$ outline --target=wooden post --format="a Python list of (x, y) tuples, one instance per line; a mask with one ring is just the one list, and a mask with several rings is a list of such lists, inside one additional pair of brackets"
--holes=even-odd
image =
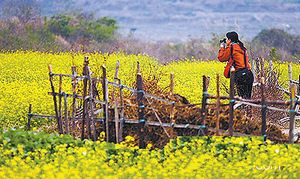
[(174, 84), (175, 86), (174, 81), (174, 73), (171, 73), (170, 76), (170, 92), (172, 96), (174, 93)]
[(295, 117), (296, 113), (295, 109), (296, 105), (296, 92), (297, 88), (295, 84), (291, 84), (290, 91), (290, 115), (289, 132), (289, 143), (294, 143), (294, 139), (295, 123)]
[[(114, 115), (115, 119), (115, 129), (116, 139), (116, 143), (119, 143), (120, 136), (119, 131), (120, 133), (119, 128), (120, 128), (119, 125), (120, 124), (118, 108), (118, 101), (116, 97), (116, 87), (114, 86), (113, 88), (112, 99), (114, 102), (114, 111), (115, 117)], [(115, 73), (114, 78), (114, 83), (117, 83), (118, 79), (118, 75), (120, 63), (121, 62), (117, 61)]]
[(68, 112), (68, 105), (66, 92), (65, 94), (64, 91), (62, 95), (64, 96), (64, 116), (65, 120), (64, 118), (66, 130), (66, 134), (69, 134), (69, 127)]
[[(90, 98), (89, 98), (90, 114), (89, 126), (90, 134), (89, 132), (90, 138), (91, 138), (95, 141), (97, 140), (96, 133), (96, 127), (94, 117), (94, 103), (93, 86), (93, 82), (91, 74), (91, 71), (89, 67), (87, 67), (87, 73), (89, 81), (89, 94)], [(90, 122), (92, 122), (92, 131), (94, 132), (91, 132), (90, 125), (91, 125)]]
[(60, 120), (60, 121), (62, 128), (63, 134), (64, 132), (64, 128), (62, 118), (62, 75), (59, 75), (59, 85), (58, 94), (59, 92), (58, 96), (59, 94), (58, 108), (58, 112)]
[(145, 131), (145, 124), (146, 120), (144, 115), (144, 111), (145, 107), (143, 101), (144, 96), (143, 83), (142, 76), (139, 72), (137, 75), (137, 81), (136, 79), (137, 87), (137, 95), (138, 111), (138, 115), (140, 127), (140, 136), (139, 145), (141, 148), (145, 148), (146, 147), (144, 139)]
[(298, 82), (298, 91), (297, 93), (300, 97), (300, 75), (299, 73)]
[(29, 104), (28, 115), (28, 121), (27, 126), (27, 130), (30, 130), (31, 129), (31, 125), (32, 111), (32, 104)]
[(256, 58), (255, 65), (255, 66), (256, 71), (255, 69), (256, 72), (257, 77), (256, 75), (256, 81), (259, 81), (260, 79), (260, 58)]
[(216, 84), (217, 90), (216, 88), (217, 95), (216, 110), (216, 130), (217, 130), (216, 134), (219, 135), (220, 135), (220, 130), (219, 132), (220, 126), (220, 76), (221, 75), (217, 74), (216, 80)]
[(273, 74), (273, 63), (271, 58), (269, 61), (269, 68), (270, 74)]
[(88, 65), (89, 63), (88, 57), (86, 57), (88, 56), (84, 57), (84, 62), (83, 73), (82, 75), (84, 76), (83, 83), (83, 107), (82, 122), (82, 126), (81, 137), (82, 141), (84, 139), (85, 129), (85, 125), (87, 114), (87, 105), (86, 101), (87, 91), (87, 81), (88, 79), (86, 78)]
[(141, 73), (139, 60), (137, 63), (137, 73)]
[(234, 87), (235, 81), (234, 83), (235, 73), (235, 68), (232, 66), (230, 69), (230, 95), (229, 93), (230, 97), (230, 100), (229, 105), (230, 103), (229, 114), (229, 135), (232, 136), (233, 136), (233, 127), (234, 111), (234, 106), (235, 102), (234, 97), (235, 90), (234, 92)]
[(175, 102), (173, 102), (171, 108), (170, 116), (171, 126), (174, 127), (176, 120), (175, 122), (174, 117), (175, 113), (174, 115), (175, 111)]
[(256, 70), (255, 61), (253, 58), (251, 61), (251, 68), (254, 78), (254, 83), (258, 81), (257, 80), (256, 77), (257, 79), (256, 74)]
[(293, 80), (292, 75), (292, 68), (291, 64), (288, 64), (288, 68), (289, 80), (289, 88), (291, 88), (292, 80)]
[(205, 126), (206, 124), (206, 117), (207, 111), (206, 106), (208, 102), (208, 90), (207, 92), (208, 88), (209, 81), (208, 76), (207, 78), (204, 74), (202, 77), (203, 81), (202, 87), (203, 85), (202, 94), (202, 102), (201, 113), (202, 125)]
[(106, 135), (106, 141), (109, 142), (109, 125), (108, 108), (108, 84), (107, 77), (106, 68), (103, 64), (102, 66), (102, 73), (103, 71), (102, 78), (102, 83), (103, 93), (103, 97), (105, 104), (103, 106), (104, 115), (104, 119)]
[(76, 77), (77, 73), (76, 72), (76, 66), (72, 66), (71, 71), (72, 69), (72, 90), (73, 94), (72, 109), (72, 134), (75, 135), (75, 121), (77, 106), (76, 95), (77, 97), (76, 90), (77, 82)]
[(120, 142), (123, 141), (123, 129), (125, 121), (124, 116), (124, 108), (123, 93), (123, 87), (120, 79), (118, 79), (118, 83), (120, 86), (119, 90), (120, 102), (121, 109), (120, 110), (120, 125), (119, 138), (120, 136), (119, 140)]
[(53, 79), (52, 66), (50, 65), (48, 66), (49, 72), (49, 79), (51, 87), (54, 104), (55, 114), (57, 120), (58, 130), (61, 135), (63, 132), (62, 126), (61, 124), (61, 120), (60, 122), (61, 118), (60, 118), (58, 113), (57, 102), (55, 92), (54, 84), (53, 83)]
[(264, 66), (264, 62), (262, 58), (261, 59), (261, 103), (262, 107), (261, 109), (262, 119), (262, 123), (261, 134), (263, 137), (263, 138), (265, 142), (267, 138), (266, 131), (267, 124), (266, 123), (267, 107), (267, 103), (264, 101), (266, 101), (265, 96), (265, 79)]
[(61, 124), (59, 124), (63, 127), (62, 128), (64, 134), (64, 128), (62, 118), (62, 75), (59, 75), (59, 93), (58, 91), (59, 95), (59, 105), (58, 109), (60, 121)]

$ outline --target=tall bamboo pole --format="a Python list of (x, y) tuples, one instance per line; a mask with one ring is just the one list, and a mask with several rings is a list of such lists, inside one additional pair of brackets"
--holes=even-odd
[(136, 81), (137, 85), (137, 95), (138, 111), (138, 115), (140, 126), (140, 134), (139, 138), (140, 138), (139, 142), (139, 146), (142, 148), (145, 148), (145, 143), (144, 139), (145, 135), (145, 126), (146, 120), (144, 115), (144, 111), (145, 107), (143, 101), (144, 95), (143, 84), (142, 75), (139, 73), (138, 72)]
[(234, 81), (235, 75), (235, 68), (232, 66), (230, 70), (230, 101), (229, 105), (230, 103), (229, 114), (229, 135), (232, 136), (233, 136), (233, 127), (234, 111), (234, 106), (235, 102), (234, 97), (234, 93), (235, 93), (234, 89), (235, 79)]
[(206, 124), (206, 115), (207, 111), (206, 106), (208, 102), (208, 78), (204, 75), (202, 76), (203, 82), (202, 87), (203, 85), (202, 92), (202, 102), (201, 113), (202, 125), (205, 126)]
[(123, 129), (125, 121), (124, 116), (124, 106), (123, 91), (122, 92), (123, 88), (120, 78), (119, 80), (118, 78), (118, 83), (120, 86), (119, 90), (120, 102), (120, 125), (119, 138), (120, 136), (119, 140), (120, 142), (123, 141)]
[(216, 80), (216, 84), (217, 90), (216, 88), (217, 95), (216, 110), (216, 127), (217, 131), (216, 134), (219, 135), (220, 135), (220, 130), (219, 132), (220, 126), (220, 76), (221, 75), (217, 74)]
[(71, 71), (72, 69), (72, 90), (73, 94), (72, 109), (72, 134), (75, 135), (75, 117), (77, 109), (77, 105), (76, 96), (77, 96), (76, 89), (77, 84), (76, 75), (77, 75), (76, 70), (76, 66), (72, 66)]
[(289, 80), (289, 86), (291, 89), (292, 79), (293, 79), (292, 76), (292, 68), (291, 64), (288, 64), (288, 68)]
[(92, 125), (92, 129), (90, 131), (90, 138), (92, 138), (95, 142), (97, 138), (96, 135), (96, 126), (94, 116), (94, 97), (95, 99), (93, 92), (93, 84), (92, 73), (90, 69), (90, 66), (89, 68), (88, 66), (87, 71), (89, 82), (89, 94), (90, 98), (89, 98), (90, 114), (90, 118), (89, 122), (92, 122), (92, 124), (89, 123), (89, 126)]
[(103, 93), (103, 97), (105, 104), (103, 105), (104, 113), (105, 130), (106, 132), (106, 141), (109, 142), (109, 124), (108, 107), (108, 84), (107, 77), (106, 68), (103, 64), (102, 67), (102, 83)]
[[(117, 143), (121, 142), (119, 141), (120, 137), (120, 124), (119, 126), (120, 122), (119, 117), (118, 105), (118, 101), (116, 97), (116, 87), (114, 86), (113, 88), (112, 99), (114, 102), (114, 111), (115, 117), (114, 115), (115, 119), (115, 129), (116, 139), (116, 143)], [(118, 79), (118, 75), (120, 64), (119, 60), (118, 62), (117, 60), (116, 67), (114, 78), (114, 83), (117, 83)]]
[(49, 79), (51, 87), (54, 104), (55, 114), (57, 120), (58, 130), (61, 135), (63, 132), (62, 126), (61, 124), (61, 120), (60, 122), (61, 118), (59, 116), (58, 111), (57, 102), (55, 90), (53, 82), (53, 78), (52, 67), (51, 65), (48, 66), (49, 72)]
[(261, 103), (262, 107), (261, 111), (262, 117), (262, 123), (261, 134), (263, 137), (264, 141), (266, 141), (267, 137), (266, 131), (267, 123), (266, 125), (267, 109), (267, 105), (265, 97), (265, 80), (264, 65), (264, 61), (261, 57)]
[(289, 130), (289, 143), (294, 143), (294, 139), (295, 123), (295, 117), (296, 113), (295, 109), (296, 105), (296, 94), (297, 86), (295, 84), (291, 84), (290, 91), (290, 113)]
[(87, 92), (87, 85), (88, 79), (86, 78), (88, 65), (89, 63), (88, 57), (86, 57), (88, 56), (84, 57), (84, 61), (83, 74), (84, 77), (83, 82), (83, 111), (82, 120), (82, 124), (81, 139), (84, 139), (85, 130), (85, 126), (87, 114), (87, 104), (86, 100)]
[(253, 58), (251, 61), (251, 68), (254, 78), (254, 82), (258, 82), (257, 81), (256, 77), (257, 78), (256, 76), (256, 72), (255, 61)]
[(62, 128), (64, 134), (64, 128), (62, 118), (62, 75), (59, 75), (59, 93), (58, 91), (59, 95), (59, 104), (58, 109), (60, 121), (61, 124), (59, 124), (63, 127)]
[(66, 130), (66, 134), (69, 134), (69, 126), (68, 111), (68, 104), (67, 97), (66, 93), (61, 94), (63, 95), (64, 99), (64, 118)]

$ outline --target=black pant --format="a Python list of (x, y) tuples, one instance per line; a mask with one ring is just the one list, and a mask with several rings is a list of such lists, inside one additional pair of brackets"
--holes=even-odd
[(237, 70), (237, 72), (235, 74), (235, 83), (237, 90), (238, 95), (243, 98), (246, 99), (250, 99), (251, 97), (253, 83), (254, 79), (252, 71), (247, 69), (239, 69), (241, 70)]

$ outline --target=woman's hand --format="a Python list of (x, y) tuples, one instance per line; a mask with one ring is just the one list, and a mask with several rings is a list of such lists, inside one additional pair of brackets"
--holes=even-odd
[(226, 40), (226, 45), (229, 46), (230, 46), (231, 42), (231, 40), (229, 39)]
[(220, 45), (221, 48), (225, 48), (226, 46), (226, 45), (223, 41)]

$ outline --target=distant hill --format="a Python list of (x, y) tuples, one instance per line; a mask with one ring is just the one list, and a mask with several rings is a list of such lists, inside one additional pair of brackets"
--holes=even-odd
[(223, 34), (230, 30), (235, 30), (239, 32), (244, 39), (250, 40), (263, 29), (274, 28), (280, 28), (292, 34), (300, 34), (300, 0), (225, 0), (162, 0), (69, 0), (39, 0), (42, 4), (42, 15), (49, 15), (74, 11), (93, 13), (97, 16), (109, 16), (115, 18), (118, 22), (120, 27), (120, 31), (123, 35), (127, 35), (131, 32), (137, 37), (144, 38), (148, 40), (162, 40), (171, 39), (184, 40), (191, 37), (209, 39), (213, 33), (219, 34)]

